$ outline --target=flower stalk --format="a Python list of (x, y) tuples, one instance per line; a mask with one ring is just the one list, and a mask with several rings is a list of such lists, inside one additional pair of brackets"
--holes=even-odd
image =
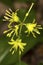
[(29, 14), (34, 4), (35, 3), (32, 3), (29, 9), (24, 18), (23, 22), (25, 22), (25, 21)]

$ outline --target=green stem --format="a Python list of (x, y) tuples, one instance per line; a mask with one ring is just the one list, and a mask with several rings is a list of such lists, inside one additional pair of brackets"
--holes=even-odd
[(30, 12), (34, 4), (33, 2), (30, 7), (30, 8), (26, 14), (22, 23), (22, 24), (19, 25), (21, 25), (19, 33), (19, 37), (21, 34), (21, 30), (23, 25), (23, 23), (26, 19)]
[[(19, 65), (21, 65), (21, 56), (20, 47), (19, 50)], [(19, 34), (18, 38), (20, 38), (21, 34), (22, 25), (23, 25), (21, 22), (20, 27)]]
[(22, 25), (21, 23), (19, 34), (20, 37), (21, 35), (21, 33)]
[(15, 32), (11, 38), (12, 40), (14, 38)]
[[(34, 4), (33, 2), (31, 6), (30, 7), (30, 8), (26, 14), (23, 21), (20, 25), (19, 35), (18, 37), (19, 39), (21, 35), (21, 31), (23, 24), (23, 23), (26, 19), (30, 12)], [(21, 65), (21, 60), (20, 49), (19, 50), (19, 65)]]
[(31, 10), (34, 4), (35, 3), (32, 3), (29, 9), (24, 18), (23, 23), (25, 21)]
[[(21, 65), (21, 55), (20, 55), (20, 51), (19, 51), (19, 65)], [(20, 50), (20, 49), (19, 49)]]
[(10, 22), (8, 26), (8, 28), (9, 28), (13, 27), (11, 26), (12, 22)]

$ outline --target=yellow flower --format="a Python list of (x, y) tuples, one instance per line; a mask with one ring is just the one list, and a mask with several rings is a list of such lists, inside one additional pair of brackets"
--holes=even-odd
[(12, 54), (14, 54), (15, 50), (16, 52), (18, 48), (19, 48), (20, 55), (22, 51), (23, 53), (24, 47), (25, 45), (26, 47), (26, 43), (22, 43), (21, 40), (22, 39), (13, 40), (12, 38), (10, 43), (9, 41), (8, 43), (13, 46), (12, 47), (10, 50), (11, 52), (13, 50)]
[[(41, 25), (37, 25), (37, 23), (35, 23), (35, 19), (34, 19), (33, 23), (28, 23), (26, 25), (27, 30), (25, 31), (26, 34), (28, 32), (29, 34), (32, 33), (34, 37), (36, 38), (35, 33), (40, 34), (39, 30), (38, 29), (42, 29)], [(35, 32), (35, 33), (34, 32)]]
[(19, 22), (19, 17), (17, 15), (17, 11), (18, 11), (17, 9), (14, 13), (10, 8), (9, 11), (7, 9), (4, 17), (5, 18), (4, 21), (15, 22)]
[[(7, 32), (7, 37), (12, 37), (10, 36), (14, 37), (14, 35), (18, 36), (18, 33), (19, 25), (16, 25), (14, 28), (10, 28), (10, 29), (3, 32), (5, 35)], [(13, 34), (13, 35), (12, 36), (12, 34)]]

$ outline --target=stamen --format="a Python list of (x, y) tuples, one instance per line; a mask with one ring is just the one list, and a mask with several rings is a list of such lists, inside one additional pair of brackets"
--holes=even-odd
[(6, 21), (4, 18), (3, 21)]
[(6, 16), (3, 17), (7, 20), (8, 20), (10, 19)]
[(12, 14), (7, 10), (5, 11), (9, 14)]
[(14, 49), (12, 52), (12, 56), (14, 53)]
[(10, 17), (12, 16), (7, 13), (4, 14)]
[(34, 18), (33, 23), (35, 23), (35, 19)]
[(36, 38), (35, 34), (36, 33), (32, 32), (33, 37)]
[(12, 30), (13, 29), (8, 29), (10, 30), (7, 30), (3, 32), (4, 34)]
[(13, 12), (9, 7), (9, 11), (12, 13)]
[(39, 34), (41, 33), (36, 29), (34, 29), (34, 33), (35, 31), (38, 35)]

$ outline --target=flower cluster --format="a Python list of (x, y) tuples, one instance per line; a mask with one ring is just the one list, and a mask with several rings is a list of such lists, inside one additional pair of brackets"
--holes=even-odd
[[(33, 23), (27, 23), (26, 26), (27, 30), (24, 32), (27, 33), (28, 31), (28, 34), (32, 33), (34, 35), (32, 36), (36, 38), (35, 34), (36, 33), (39, 34), (40, 34), (39, 30), (37, 29), (42, 29), (41, 25), (37, 25), (37, 23), (35, 23), (35, 19), (34, 18)], [(34, 32), (35, 32), (35, 33), (34, 33)]]
[(19, 10), (17, 10), (14, 12), (13, 13), (11, 9), (9, 9), (9, 12), (7, 9), (3, 20), (5, 21), (9, 21), (8, 30), (6, 30), (2, 33), (7, 34), (7, 37), (11, 37), (11, 41), (7, 43), (11, 44), (9, 45), (13, 45), (13, 46), (10, 50), (11, 52), (13, 48), (14, 49), (12, 53), (13, 55), (16, 50), (17, 52), (18, 46), (20, 50), (19, 49), (20, 55), (22, 51), (23, 53), (24, 47), (25, 46), (27, 45), (21, 41), (21, 39), (14, 40), (14, 38), (15, 34), (18, 38), (19, 34), (18, 32), (20, 24), (18, 25), (16, 25), (12, 26), (12, 23), (16, 22), (16, 23), (20, 22), (20, 20), (18, 16), (17, 15), (17, 11)]
[(17, 9), (14, 13), (10, 8), (8, 11), (7, 9), (4, 17), (5, 19), (4, 18), (5, 21), (14, 22), (19, 22), (19, 17), (17, 15), (17, 11), (18, 11)]
[[(36, 23), (35, 22), (35, 18), (32, 23), (25, 23), (25, 21), (31, 10), (34, 4), (33, 2), (32, 5), (31, 5), (29, 10), (28, 11), (25, 15), (23, 21), (21, 23), (20, 16), (19, 18), (17, 11), (20, 9), (17, 9), (14, 13), (10, 8), (9, 11), (7, 9), (4, 17), (4, 21), (9, 21), (8, 27), (9, 29), (5, 31), (4, 30), (4, 35), (6, 32), (7, 36), (7, 37), (11, 37), (10, 43), (9, 41), (8, 43), (13, 46), (12, 47), (10, 50), (10, 52), (11, 50), (13, 55), (14, 53), (14, 52), (18, 50), (19, 47), (19, 53), (20, 55), (22, 51), (23, 53), (24, 47), (25, 45), (26, 47), (26, 43), (23, 43), (21, 37), (20, 39), (21, 35), (21, 31), (23, 27), (21, 26), (26, 25), (24, 26), (28, 29), (24, 32), (29, 34), (32, 33), (34, 35), (32, 36), (36, 38), (35, 33), (40, 34), (39, 29), (42, 29), (41, 25), (39, 25)], [(13, 25), (11, 24), (15, 22), (19, 24), (13, 26)], [(17, 37), (17, 39), (15, 41), (14, 38), (15, 34)], [(13, 50), (14, 51), (12, 51), (12, 50)]]
[[(13, 38), (14, 35), (18, 36), (18, 32), (19, 26), (17, 25), (13, 28), (9, 28), (9, 30), (6, 30), (3, 32), (4, 34), (7, 33), (7, 37), (11, 37), (12, 36)], [(13, 37), (12, 35), (13, 33)]]
[(10, 28), (12, 23), (15, 22), (19, 22), (20, 20), (17, 14), (17, 11), (20, 9), (17, 9), (14, 13), (10, 8), (8, 11), (7, 9), (3, 20), (4, 21), (9, 21), (9, 23), (8, 27)]
[(23, 53), (24, 47), (25, 45), (26, 47), (26, 43), (22, 43), (22, 40), (21, 39), (17, 39), (15, 40), (11, 39), (11, 42), (7, 42), (11, 45), (13, 45), (11, 49), (10, 50), (11, 52), (13, 48), (14, 49), (12, 53), (13, 55), (16, 50), (17, 52), (18, 47), (19, 49), (19, 53), (20, 55), (22, 51)]

